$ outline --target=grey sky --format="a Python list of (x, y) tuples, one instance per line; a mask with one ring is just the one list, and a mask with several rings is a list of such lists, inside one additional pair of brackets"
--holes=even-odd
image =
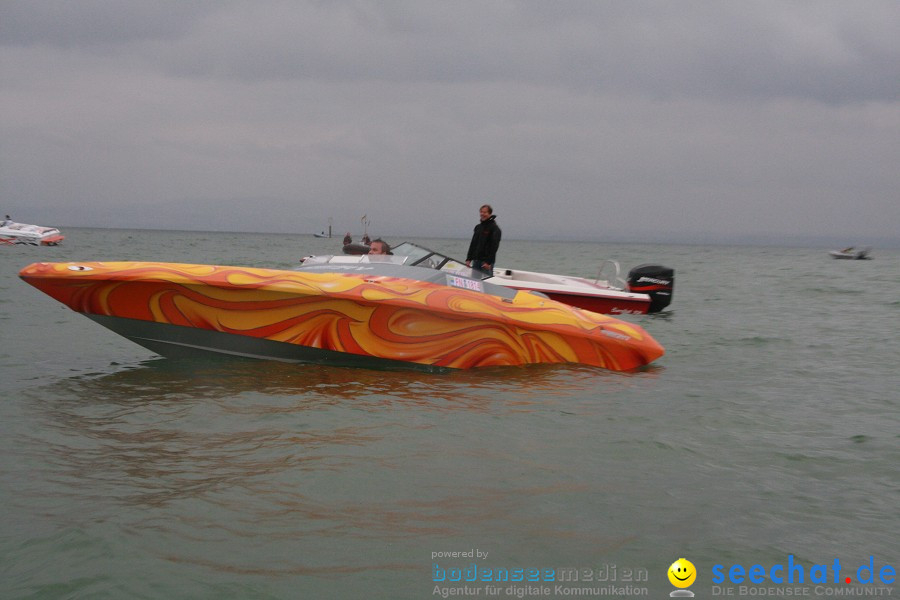
[(311, 233), (326, 228), (330, 216), (337, 230), (359, 233), (361, 215), (369, 215), (371, 233), (398, 236), (468, 237), (482, 202), (493, 203), (506, 238), (654, 241), (674, 239), (724, 240), (758, 236), (786, 239), (831, 238), (857, 244), (900, 237), (900, 4), (893, 0), (791, 2), (643, 1), (290, 1), (0, 0), (0, 212), (38, 224)]

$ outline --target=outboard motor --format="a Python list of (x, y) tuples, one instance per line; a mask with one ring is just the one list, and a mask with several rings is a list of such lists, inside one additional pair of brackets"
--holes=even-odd
[(631, 269), (627, 278), (627, 291), (635, 293), (645, 293), (651, 297), (651, 303), (648, 313), (659, 312), (670, 304), (674, 289), (674, 269), (658, 265), (644, 264)]

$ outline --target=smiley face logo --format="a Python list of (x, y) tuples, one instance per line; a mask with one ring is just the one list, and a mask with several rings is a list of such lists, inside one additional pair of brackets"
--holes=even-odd
[(697, 573), (696, 569), (692, 563), (684, 558), (679, 558), (669, 567), (668, 574), (669, 580), (673, 586), (680, 588), (686, 588), (692, 585), (696, 578)]

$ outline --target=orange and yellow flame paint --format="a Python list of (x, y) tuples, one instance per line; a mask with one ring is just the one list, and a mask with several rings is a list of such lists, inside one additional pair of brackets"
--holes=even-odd
[(403, 278), (343, 273), (339, 274), (224, 266), (145, 262), (34, 263), (19, 274), (27, 282), (78, 312), (197, 328), (346, 353), (449, 368), (570, 362), (593, 365), (615, 370), (628, 370), (647, 364), (663, 354), (663, 348), (640, 327), (607, 316), (583, 311), (522, 291), (511, 300), (487, 294)]

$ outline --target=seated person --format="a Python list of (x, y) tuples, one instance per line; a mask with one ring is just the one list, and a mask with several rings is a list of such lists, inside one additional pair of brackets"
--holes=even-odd
[(368, 254), (371, 255), (388, 255), (392, 254), (390, 246), (380, 238), (378, 238), (371, 242), (370, 247)]

